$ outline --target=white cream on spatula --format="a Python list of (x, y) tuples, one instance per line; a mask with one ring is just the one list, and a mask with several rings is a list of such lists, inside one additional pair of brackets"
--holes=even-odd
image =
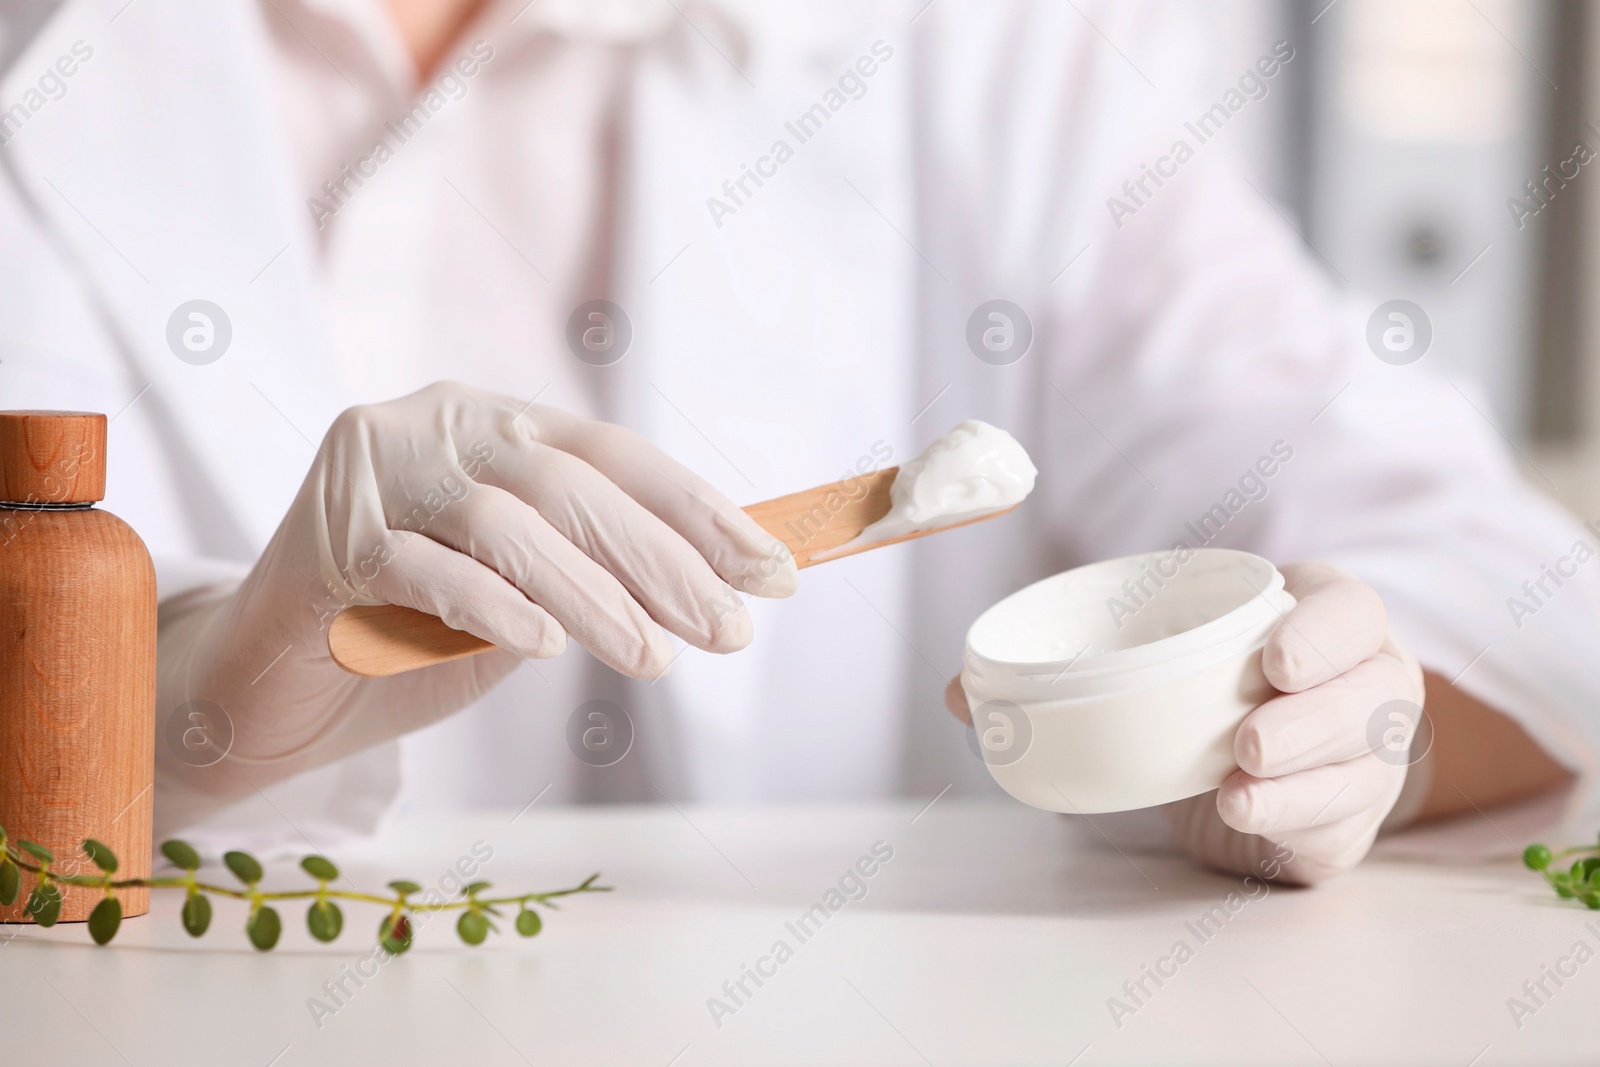
[(1009, 433), (980, 420), (966, 420), (930, 444), (919, 456), (900, 467), (890, 488), (891, 507), (888, 513), (835, 553), (861, 545), (892, 540), (934, 528), (945, 527), (993, 514), (1019, 504), (1033, 489), (1038, 472), (1023, 448)]

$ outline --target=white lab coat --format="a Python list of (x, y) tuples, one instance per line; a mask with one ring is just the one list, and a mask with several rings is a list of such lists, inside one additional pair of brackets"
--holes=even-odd
[[(1163, 11), (1143, 5), (974, 0), (782, 3), (739, 21), (693, 6), (642, 41), (602, 51), (623, 72), (605, 287), (634, 323), (634, 346), (616, 366), (581, 367), (562, 346), (563, 315), (598, 283), (574, 273), (541, 282), (540, 188), (537, 131), (517, 124), (531, 72), (565, 45), (499, 7), (484, 22), (497, 56), (318, 233), (291, 161), (262, 5), (211, 0), (77, 0), (33, 39), (0, 86), (5, 108), (78, 40), (94, 55), (10, 136), (0, 197), (0, 406), (85, 408), (112, 413), (107, 506), (135, 525), (159, 560), (163, 597), (245, 568), (268, 540), (333, 415), (449, 376), (631, 425), (742, 502), (838, 479), (884, 442), (900, 462), (962, 417), (1009, 428), (1033, 454), (1041, 475), (1035, 497), (1007, 519), (807, 571), (793, 601), (754, 604), (755, 644), (727, 658), (688, 650), (655, 686), (608, 677), (575, 648), (559, 661), (525, 666), (479, 705), (421, 735), (284, 785), (221, 820), (309, 831), (368, 827), (395, 800), (429, 810), (579, 798), (761, 800), (994, 790), (939, 698), (975, 614), (1025, 582), (1078, 563), (1197, 540), (1189, 524), (1221, 503), (1228, 517), (1211, 544), (1345, 565), (1383, 593), (1398, 634), (1426, 664), (1512, 716), (1582, 778), (1569, 814), (1592, 821), (1600, 734), (1600, 565), (1590, 565), (1518, 627), (1506, 602), (1590, 532), (1524, 485), (1463, 384), (1378, 362), (1362, 343), (1367, 303), (1344, 303), (1278, 216), (1209, 144), (1129, 217), (1114, 221), (1107, 205), (1221, 90), (1193, 84), (1189, 44)], [(637, 756), (602, 772), (579, 765), (563, 743), (568, 713), (595, 695), (626, 706), (638, 727)], [(1009, 367), (980, 362), (965, 341), (968, 315), (993, 297), (1022, 306), (1036, 331), (1030, 352)], [(226, 309), (232, 348), (213, 365), (182, 363), (165, 343), (172, 309), (198, 296)], [(786, 128), (879, 41), (893, 54), (805, 144)], [(729, 213), (707, 204), (782, 139), (796, 151)], [(1293, 450), (1257, 501), (1231, 491), (1280, 442)]]

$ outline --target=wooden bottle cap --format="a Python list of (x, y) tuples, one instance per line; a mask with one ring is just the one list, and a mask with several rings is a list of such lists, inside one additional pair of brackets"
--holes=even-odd
[(0, 411), (0, 504), (20, 504), (38, 506), (82, 504), (98, 502), (104, 498), (107, 416), (97, 413), (38, 410)]

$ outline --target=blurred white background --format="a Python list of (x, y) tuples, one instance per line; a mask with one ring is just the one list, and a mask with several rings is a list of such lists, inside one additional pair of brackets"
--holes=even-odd
[(1594, 60), (1600, 57), (1600, 23), (1591, 0), (1228, 0), (1213, 5), (1220, 83), (1271, 41), (1288, 38), (1298, 50), (1286, 84), (1226, 135), (1335, 278), (1372, 304), (1403, 297), (1425, 308), (1435, 335), (1426, 360), (1485, 404), (1484, 412), (1520, 453), (1527, 477), (1588, 519), (1600, 515), (1600, 375), (1594, 350), (1598, 324), (1590, 293), (1600, 246), (1600, 223), (1592, 206), (1600, 160), (1600, 100)]

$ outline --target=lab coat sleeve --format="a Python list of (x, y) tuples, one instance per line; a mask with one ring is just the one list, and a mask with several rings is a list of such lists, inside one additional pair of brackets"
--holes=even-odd
[[(1432, 670), (1514, 719), (1579, 779), (1558, 819), (1587, 839), (1597, 819), (1596, 755), (1600, 748), (1600, 535), (1552, 502), (1538, 472), (1517, 462), (1496, 424), (1492, 401), (1468, 378), (1440, 372), (1450, 338), (1436, 335), (1430, 357), (1402, 367), (1379, 361), (1365, 342), (1367, 317), (1391, 294), (1357, 294), (1338, 289), (1328, 265), (1216, 145), (1205, 145), (1136, 205), (1114, 184), (1082, 210), (1100, 213), (1075, 279), (1054, 299), (1041, 332), (1047, 350), (1041, 394), (1056, 415), (1041, 420), (1054, 475), (1045, 491), (1056, 533), (1086, 559), (1187, 544), (1247, 549), (1279, 562), (1316, 558), (1345, 567), (1383, 594), (1395, 634)], [(1557, 818), (1547, 806), (1514, 825), (1472, 816), (1479, 844), (1520, 847)], [(1132, 135), (1109, 172), (1137, 179), (1174, 138)], [(1112, 196), (1135, 209), (1113, 212)]]

